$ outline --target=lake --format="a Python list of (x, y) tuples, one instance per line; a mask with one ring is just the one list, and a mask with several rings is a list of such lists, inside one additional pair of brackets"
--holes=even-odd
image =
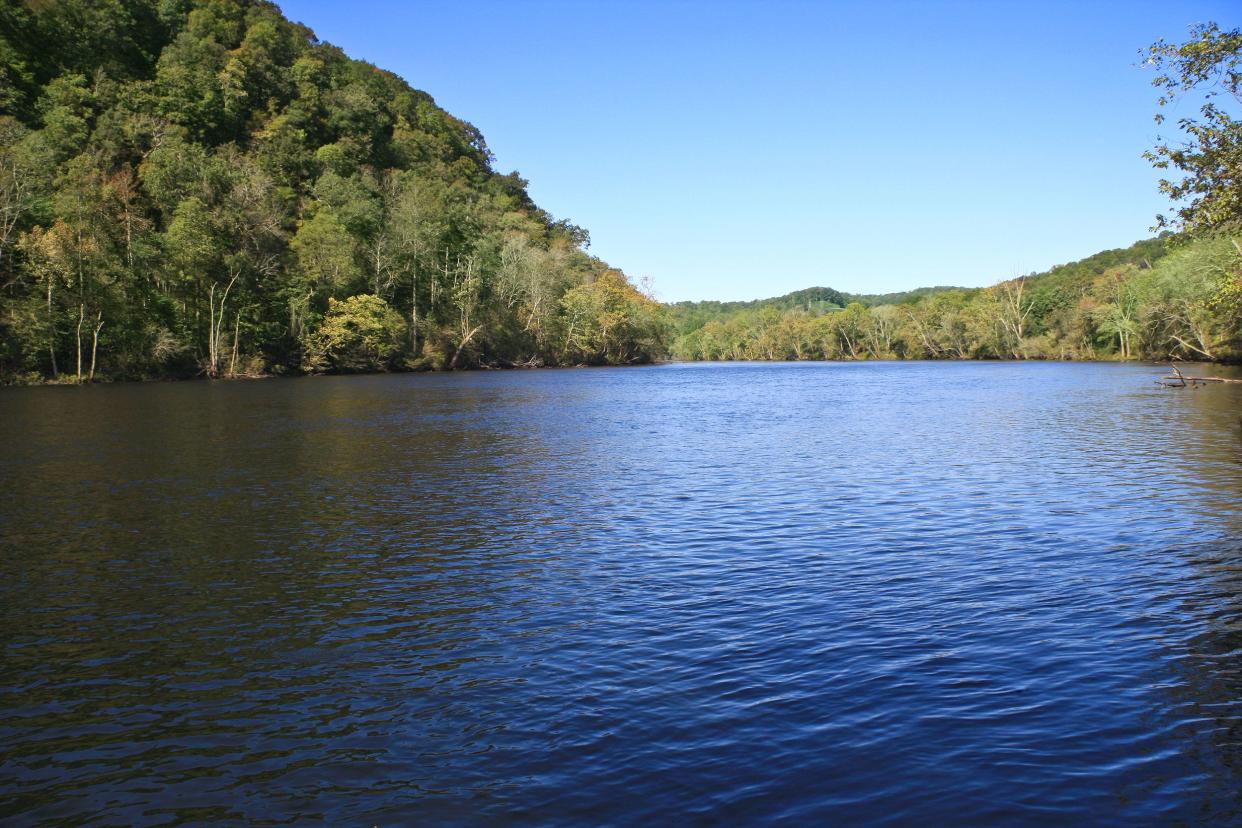
[(1156, 365), (1030, 363), (669, 364), (651, 367), (0, 390), (0, 818), (11, 824), (327, 823), (341, 825), (456, 824), (1168, 824), (1242, 820), (1242, 385), (1162, 390)]

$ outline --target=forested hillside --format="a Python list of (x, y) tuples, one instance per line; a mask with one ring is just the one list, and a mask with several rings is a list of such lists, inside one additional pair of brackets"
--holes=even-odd
[(1236, 298), (1242, 259), (1233, 239), (1223, 236), (1198, 239), (1164, 237), (1141, 242), (982, 289), (938, 289), (879, 297), (840, 297), (835, 304), (791, 303), (785, 298), (698, 310), (697, 316), (683, 305), (673, 309), (680, 324), (673, 352), (682, 359), (1090, 359), (1169, 358), (1228, 360), (1242, 356), (1242, 310)]
[(497, 173), (482, 135), (396, 76), (345, 55), (261, 0), (30, 0), (0, 5), (0, 374), (11, 380), (129, 378), (524, 364), (624, 364), (664, 356), (669, 336), (659, 306), (586, 250), (586, 232), (537, 208), (518, 175)]
[(587, 232), (538, 208), (518, 173), (499, 174), (480, 132), (395, 75), (342, 54), (263, 0), (23, 0), (0, 5), (0, 381), (20, 382), (456, 368), (522, 365), (633, 364), (672, 356), (683, 359), (1128, 358), (1242, 359), (1241, 140), (1219, 93), (1242, 103), (1242, 35), (1207, 24), (1185, 45), (1156, 44), (1149, 50), (1162, 106), (1206, 87), (1202, 119), (1181, 118), (1189, 143), (1161, 143), (1148, 155), (1155, 166), (1185, 174), (1161, 185), (1178, 207), (1174, 218), (1157, 220), (1174, 233), (983, 289), (929, 288), (880, 296), (849, 295), (823, 286), (755, 302), (687, 302), (663, 306), (635, 288), (622, 273), (587, 253)]
[(1145, 156), (1159, 171), (1174, 176), (1160, 181), (1160, 189), (1172, 199), (1173, 215), (1155, 217), (1163, 236), (978, 290), (933, 289), (879, 297), (847, 297), (828, 290), (825, 303), (787, 301), (800, 294), (752, 303), (679, 305), (672, 310), (679, 326), (674, 355), (684, 359), (1135, 359), (1242, 360), (1242, 125), (1242, 31), (1209, 23), (1193, 25), (1186, 43), (1157, 42), (1148, 48), (1144, 65), (1156, 73), (1150, 83), (1158, 90), (1156, 124), (1165, 122), (1163, 108), (1176, 106), (1178, 132), (1161, 138)]
[(769, 309), (780, 311), (802, 310), (812, 315), (820, 315), (828, 311), (839, 310), (854, 302), (869, 306), (892, 304), (907, 304), (925, 296), (963, 289), (949, 286), (937, 286), (886, 294), (849, 294), (825, 287), (813, 287), (766, 299), (724, 302), (711, 300), (699, 301), (682, 301), (666, 306), (676, 334), (684, 335), (703, 327), (710, 322), (722, 322), (738, 316), (752, 316)]

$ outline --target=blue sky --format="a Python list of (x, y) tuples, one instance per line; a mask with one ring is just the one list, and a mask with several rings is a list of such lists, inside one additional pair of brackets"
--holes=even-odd
[(1168, 210), (1142, 154), (1159, 134), (1150, 72), (1138, 67), (1140, 49), (1161, 37), (1181, 41), (1194, 21), (1237, 25), (1234, 2), (780, 2), (551, 2), (540, 0), (471, 3), (284, 0), (282, 10), (349, 54), (395, 72), (483, 131), (502, 171), (519, 170), (540, 206), (591, 231), (592, 252), (636, 278), (650, 277), (660, 299), (752, 299), (817, 285), (869, 294), (938, 284), (983, 285), (1147, 237), (1156, 213)]

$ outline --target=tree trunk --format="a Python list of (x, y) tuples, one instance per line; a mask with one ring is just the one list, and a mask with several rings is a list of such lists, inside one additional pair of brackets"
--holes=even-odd
[(80, 304), (79, 311), (79, 319), (76, 331), (77, 356), (76, 375), (76, 382), (81, 383), (82, 379), (82, 344), (81, 331), (84, 319), (84, 304)]
[(48, 278), (47, 301), (49, 340), (48, 344), (49, 350), (52, 373), (54, 379), (58, 377), (58, 368), (55, 347), (56, 330), (55, 329), (55, 319), (53, 311), (53, 282), (50, 274)]
[(207, 375), (213, 379), (218, 375), (220, 364), (220, 339), (227, 297), (239, 275), (234, 274), (223, 293), (218, 308), (214, 301), (215, 283), (211, 285), (209, 292), (209, 331)]
[(229, 371), (229, 377), (235, 376), (235, 368), (237, 358), (239, 339), (240, 311), (235, 316), (235, 334), (233, 344), (232, 354)]
[(209, 286), (209, 316), (208, 347), (208, 363), (206, 371), (208, 378), (215, 378), (217, 361), (216, 354), (215, 321), (215, 306), (214, 297), (215, 285), (214, 282)]
[(411, 267), (411, 346), (413, 355), (418, 356), (420, 348), (418, 328), (417, 291), (418, 277), (418, 267), (416, 259)]
[(459, 344), (450, 363), (450, 370), (456, 370), (460, 357), (464, 349), (478, 332), (483, 328), (482, 324), (472, 330), (468, 334)]
[(88, 381), (92, 382), (95, 374), (97, 350), (98, 339), (98, 335), (104, 324), (102, 320), (102, 310), (97, 315), (97, 322), (93, 331), (90, 367)]

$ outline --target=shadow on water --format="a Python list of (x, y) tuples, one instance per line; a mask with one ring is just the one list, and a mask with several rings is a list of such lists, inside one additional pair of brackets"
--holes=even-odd
[[(111, 791), (115, 813), (149, 817), (148, 809), (128, 811), (125, 804), (160, 802), (189, 820), (218, 815), (223, 792), (277, 775), (291, 793), (300, 788), (289, 772), (302, 751), (318, 756), (306, 769), (307, 790), (279, 806), (313, 814), (324, 764), (381, 789), (384, 749), (360, 736), (371, 720), (401, 709), (413, 716), (457, 693), (454, 666), (489, 659), (487, 640), (516, 614), (539, 579), (520, 551), (501, 542), (495, 492), (519, 499), (538, 442), (499, 439), (486, 412), (497, 394), (466, 387), (448, 397), (373, 395), (368, 382), (328, 382), (98, 388), (79, 393), (7, 399), (4, 491), (6, 583), (2, 614), (6, 636), (3, 689), (5, 760), (19, 781), (5, 798), (13, 814), (41, 805), (49, 816), (82, 812), (100, 789)], [(388, 648), (421, 653), (413, 683)], [(411, 405), (422, 412), (416, 429), (403, 416)]]
[(1181, 627), (1181, 634), (1168, 640), (1166, 656), (1176, 667), (1178, 678), (1169, 686), (1171, 727), (1196, 734), (1184, 750), (1200, 770), (1205, 785), (1199, 802), (1192, 795), (1185, 812), (1191, 822), (1232, 825), (1242, 819), (1242, 805), (1236, 792), (1242, 765), (1242, 720), (1239, 716), (1242, 693), (1242, 670), (1237, 659), (1242, 653), (1242, 502), (1238, 471), (1242, 466), (1242, 395), (1227, 387), (1218, 387), (1204, 393), (1202, 388), (1185, 391), (1174, 398), (1183, 407), (1177, 439), (1168, 448), (1167, 462), (1190, 470), (1198, 491), (1197, 503), (1184, 503), (1174, 496), (1166, 503), (1161, 517), (1180, 528), (1184, 541), (1173, 551), (1191, 575), (1180, 584), (1170, 584), (1172, 623)]

